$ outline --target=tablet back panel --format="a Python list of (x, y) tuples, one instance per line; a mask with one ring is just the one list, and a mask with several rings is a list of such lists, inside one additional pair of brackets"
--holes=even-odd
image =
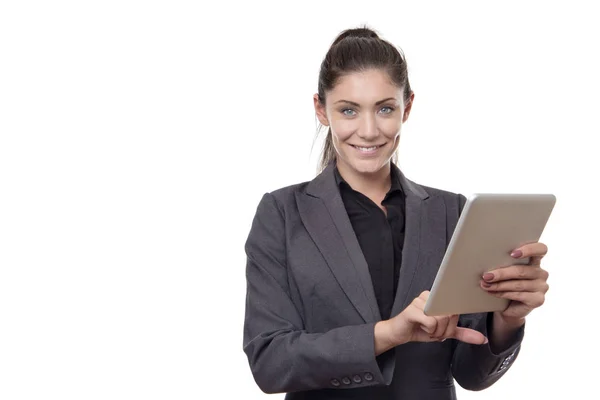
[(425, 307), (425, 314), (433, 316), (439, 315), (462, 314), (504, 310), (508, 305), (508, 300), (495, 297), (489, 294), (480, 287), (480, 281), (484, 273), (497, 267), (513, 265), (519, 263), (528, 263), (530, 260), (515, 260), (509, 255), (513, 250), (524, 244), (538, 241), (544, 229), (556, 201), (555, 196), (550, 194), (474, 194), (467, 201), (450, 242), (431, 290), (430, 295)]

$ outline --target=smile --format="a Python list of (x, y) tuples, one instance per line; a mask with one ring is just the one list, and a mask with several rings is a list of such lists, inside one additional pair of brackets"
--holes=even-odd
[(351, 146), (363, 153), (370, 153), (374, 152), (385, 145), (384, 143), (383, 145), (379, 145), (367, 147), (352, 145)]

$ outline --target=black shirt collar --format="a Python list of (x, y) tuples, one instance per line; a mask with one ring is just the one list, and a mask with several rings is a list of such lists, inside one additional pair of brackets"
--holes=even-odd
[[(402, 188), (398, 174), (396, 169), (393, 165), (390, 169), (391, 169), (391, 186), (388, 194), (392, 193), (396, 191), (402, 192)], [(339, 186), (344, 185), (349, 188), (351, 188), (349, 184), (345, 181), (339, 172), (337, 165), (335, 165), (334, 172), (336, 183)]]

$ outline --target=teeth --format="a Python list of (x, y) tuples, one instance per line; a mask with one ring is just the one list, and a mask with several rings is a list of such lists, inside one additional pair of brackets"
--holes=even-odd
[(358, 149), (362, 151), (372, 151), (378, 148), (378, 146), (368, 147), (369, 148), (365, 147), (362, 147), (354, 146)]

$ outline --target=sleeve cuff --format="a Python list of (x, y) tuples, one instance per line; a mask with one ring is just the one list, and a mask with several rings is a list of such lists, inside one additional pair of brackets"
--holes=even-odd
[[(488, 342), (487, 344), (480, 346), (479, 350), (488, 353), (488, 357), (483, 358), (489, 360), (488, 369), (488, 373), (492, 375), (493, 374), (502, 373), (510, 367), (518, 355), (522, 341), (524, 337), (524, 333), (525, 325), (522, 325), (515, 333), (513, 337), (508, 344), (504, 345), (501, 349), (497, 348), (493, 348), (492, 343)], [(493, 313), (490, 312), (478, 322), (482, 325), (474, 329), (481, 330), (484, 335), (489, 338), (490, 328), (492, 323)]]
[(329, 383), (331, 388), (355, 388), (378, 385), (389, 385), (393, 377), (395, 362), (395, 350), (393, 349), (376, 357), (375, 355), (374, 328), (375, 323), (370, 323), (361, 326), (357, 326), (355, 334), (359, 338), (357, 343), (364, 343), (364, 345), (354, 349), (356, 351), (354, 360), (346, 365), (349, 368), (343, 372), (333, 373)]
[(365, 383), (384, 385), (389, 385), (392, 380), (395, 367), (395, 349), (392, 349), (376, 357), (375, 354), (375, 323), (365, 324), (364, 326), (366, 330), (365, 334), (369, 336), (365, 343), (369, 343), (369, 348), (368, 350), (371, 361), (369, 364), (369, 372), (365, 372), (365, 380), (369, 381), (369, 375), (372, 375), (373, 380)]

